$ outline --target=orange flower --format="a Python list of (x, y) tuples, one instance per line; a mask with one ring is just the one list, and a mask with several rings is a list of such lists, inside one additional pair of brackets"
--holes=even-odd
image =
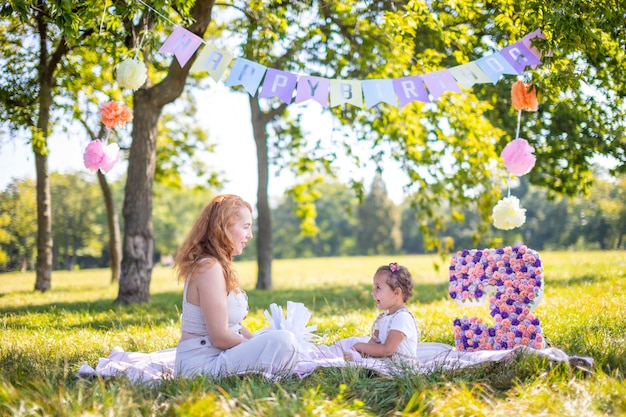
[(125, 122), (130, 122), (134, 119), (132, 113), (125, 104), (121, 104), (113, 101), (104, 103), (100, 107), (100, 111), (102, 123), (110, 130), (118, 125), (124, 126)]
[(512, 104), (515, 109), (518, 110), (537, 111), (538, 107), (538, 103), (536, 87), (531, 84), (526, 84), (522, 81), (517, 81), (513, 84), (511, 92)]

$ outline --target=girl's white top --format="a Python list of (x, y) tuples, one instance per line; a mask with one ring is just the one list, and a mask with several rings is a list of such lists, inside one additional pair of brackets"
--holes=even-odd
[(385, 343), (390, 331), (395, 330), (402, 332), (405, 336), (398, 347), (392, 358), (400, 358), (417, 359), (417, 348), (420, 341), (421, 332), (413, 315), (408, 309), (402, 308), (392, 314), (385, 312), (379, 315), (374, 323), (373, 330), (378, 330), (378, 338), (381, 343)]

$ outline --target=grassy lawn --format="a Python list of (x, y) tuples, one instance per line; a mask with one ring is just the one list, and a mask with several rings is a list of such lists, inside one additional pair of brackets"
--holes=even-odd
[[(176, 346), (178, 336), (182, 288), (169, 268), (156, 268), (153, 273), (150, 305), (116, 306), (117, 286), (110, 283), (108, 269), (53, 273), (51, 290), (43, 294), (34, 292), (35, 273), (0, 273), (0, 416), (175, 416), (345, 416), (413, 415), (464, 416), (506, 416), (515, 415), (576, 416), (626, 415), (626, 289), (626, 252), (546, 252), (542, 254), (546, 280), (545, 296), (535, 311), (541, 321), (549, 343), (571, 355), (592, 356), (596, 363), (591, 373), (531, 357), (521, 357), (509, 362), (456, 371), (381, 377), (359, 369), (319, 369), (305, 379), (294, 377), (276, 383), (254, 375), (216, 379), (205, 378), (169, 380), (156, 385), (135, 385), (123, 378), (85, 380), (74, 377), (83, 362), (93, 366), (117, 345), (126, 350), (147, 352)], [(254, 331), (267, 325), (263, 312), (272, 302), (285, 306), (287, 300), (302, 302), (312, 311), (312, 324), (318, 324), (319, 343), (326, 344), (348, 336), (368, 334), (377, 312), (370, 297), (371, 277), (378, 266), (394, 261), (407, 266), (414, 276), (416, 293), (409, 305), (422, 328), (422, 340), (453, 344), (452, 319), (466, 315), (487, 318), (487, 307), (460, 308), (448, 296), (447, 261), (434, 256), (405, 256), (395, 257), (331, 258), (274, 261), (274, 290), (255, 291), (256, 263), (237, 262), (243, 286), (249, 294), (251, 310), (245, 324)]]

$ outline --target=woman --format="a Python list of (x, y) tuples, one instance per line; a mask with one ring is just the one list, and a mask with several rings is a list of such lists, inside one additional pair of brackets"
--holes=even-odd
[(298, 357), (298, 345), (293, 333), (285, 330), (277, 330), (253, 336), (241, 323), (248, 313), (248, 301), (246, 293), (240, 287), (237, 273), (232, 262), (233, 256), (240, 255), (252, 236), (252, 207), (238, 196), (225, 194), (216, 197), (205, 206), (177, 253), (174, 263), (178, 278), (185, 281), (182, 306), (181, 336), (176, 351), (175, 374), (179, 376), (193, 376), (201, 374), (215, 376), (254, 372), (277, 378), (292, 370)]

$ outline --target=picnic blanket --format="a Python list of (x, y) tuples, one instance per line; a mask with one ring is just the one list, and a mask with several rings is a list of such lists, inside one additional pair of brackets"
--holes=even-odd
[[(350, 337), (329, 345), (314, 344), (316, 327), (307, 325), (311, 313), (300, 303), (287, 302), (287, 316), (283, 314), (282, 309), (274, 304), (270, 306), (270, 312), (264, 311), (270, 325), (258, 331), (265, 332), (277, 329), (286, 329), (292, 331), (299, 343), (299, 360), (289, 373), (304, 378), (320, 367), (360, 367), (372, 370), (382, 375), (392, 375), (397, 372), (431, 373), (436, 371), (460, 369), (490, 362), (498, 362), (512, 359), (521, 354), (536, 355), (554, 362), (564, 362), (587, 368), (593, 367), (593, 359), (589, 357), (571, 356), (558, 348), (550, 347), (539, 349), (523, 346), (507, 350), (498, 350), (464, 351), (443, 343), (420, 342), (417, 349), (417, 360), (400, 366), (388, 359), (363, 357), (349, 348), (356, 342), (367, 342), (369, 336)], [(135, 382), (147, 382), (173, 378), (176, 348), (171, 348), (149, 353), (137, 352), (128, 352), (116, 346), (106, 358), (100, 358), (95, 367), (83, 363), (78, 372), (78, 377), (100, 376), (104, 377), (125, 376)], [(271, 378), (286, 376), (266, 375)]]

